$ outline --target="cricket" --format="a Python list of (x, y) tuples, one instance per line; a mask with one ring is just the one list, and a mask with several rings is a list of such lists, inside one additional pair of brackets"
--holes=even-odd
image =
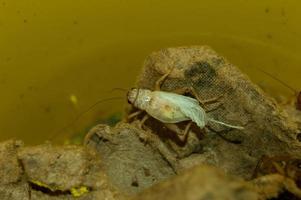
[[(156, 90), (152, 91), (148, 89), (134, 88), (129, 91), (127, 95), (128, 101), (132, 105), (140, 110), (129, 115), (129, 119), (141, 113), (141, 111), (145, 111), (148, 115), (146, 115), (141, 121), (141, 125), (148, 119), (149, 115), (154, 118), (166, 124), (172, 124), (185, 121), (190, 121), (196, 123), (199, 128), (202, 129), (210, 122), (216, 123), (230, 128), (238, 129), (242, 130), (245, 127), (228, 124), (208, 117), (204, 109), (200, 105), (201, 102), (198, 99), (197, 95), (192, 91), (197, 99), (182, 95), (170, 92), (160, 91), (161, 83), (166, 79), (173, 69), (171, 69), (168, 73), (164, 75), (159, 79), (157, 81), (155, 86)], [(188, 123), (182, 135), (184, 136), (179, 139), (185, 140), (189, 131), (191, 124), (192, 123)]]
[[(161, 91), (161, 86), (165, 80), (173, 70), (173, 67), (171, 70), (156, 81), (154, 91), (147, 89), (137, 88), (133, 88), (128, 91), (127, 96), (128, 103), (140, 110), (129, 114), (126, 118), (128, 120), (140, 115), (144, 110), (147, 114), (142, 118), (139, 125), (141, 129), (145, 122), (150, 116), (163, 123), (164, 123), (167, 128), (176, 133), (179, 138), (182, 142), (186, 141), (190, 128), (193, 121), (201, 130), (210, 122), (222, 125), (226, 127), (241, 130), (245, 127), (230, 124), (220, 121), (208, 117), (204, 108), (199, 104), (204, 104), (208, 102), (214, 101), (218, 98), (210, 99), (205, 101), (201, 100), (193, 89), (190, 89), (190, 92), (197, 98), (194, 98), (179, 94), (171, 92)], [(180, 131), (174, 124), (185, 121), (190, 121), (186, 126), (184, 130)], [(88, 142), (92, 135), (87, 134), (84, 140), (84, 144)], [(94, 104), (92, 108), (99, 103)]]

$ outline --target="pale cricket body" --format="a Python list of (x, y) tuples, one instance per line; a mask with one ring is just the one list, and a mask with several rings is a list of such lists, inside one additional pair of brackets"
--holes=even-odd
[(207, 116), (205, 111), (199, 104), (198, 100), (193, 98), (178, 94), (169, 92), (159, 91), (153, 91), (146, 89), (140, 89), (134, 88), (129, 91), (127, 96), (130, 103), (134, 106), (142, 110), (146, 111), (149, 115), (158, 120), (164, 123), (176, 123), (190, 120), (196, 123), (198, 127), (202, 129), (206, 126), (209, 121), (228, 127), (236, 129), (244, 129), (243, 127), (231, 125), (211, 118)]

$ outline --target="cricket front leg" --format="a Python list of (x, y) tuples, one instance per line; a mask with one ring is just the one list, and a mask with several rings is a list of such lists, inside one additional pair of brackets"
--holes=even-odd
[[(141, 122), (140, 120), (138, 126), (140, 129), (144, 129), (144, 128), (143, 126), (146, 121), (147, 120), (148, 120), (150, 116), (146, 113), (145, 114), (141, 120)], [(142, 114), (143, 111), (142, 110), (138, 110), (138, 111), (132, 113), (128, 116), (126, 118), (127, 121), (141, 114)]]
[(143, 112), (143, 110), (139, 110), (137, 111), (136, 111), (132, 113), (125, 117), (124, 121), (127, 122), (133, 118), (134, 118), (139, 115)]
[(147, 114), (145, 114), (141, 121), (140, 121), (138, 126), (139, 126), (140, 129), (143, 129), (143, 126), (147, 119), (148, 120), (149, 119), (149, 115)]

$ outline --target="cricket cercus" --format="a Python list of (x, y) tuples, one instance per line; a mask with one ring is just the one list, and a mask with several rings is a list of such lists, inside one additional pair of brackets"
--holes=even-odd
[[(200, 102), (196, 99), (186, 96), (164, 91), (159, 91), (160, 85), (163, 81), (168, 75), (171, 71), (167, 74), (166, 74), (159, 79), (156, 84), (156, 90), (154, 91), (147, 89), (134, 88), (129, 91), (127, 97), (129, 102), (135, 107), (141, 110), (145, 110), (147, 114), (160, 121), (166, 124), (171, 124), (190, 120), (196, 123), (199, 128), (202, 129), (206, 126), (208, 122), (218, 123), (224, 126), (236, 129), (244, 129), (243, 127), (231, 125), (211, 118), (207, 116), (205, 110), (200, 106)], [(185, 140), (190, 127), (191, 123), (186, 126), (184, 133), (184, 138)], [(143, 118), (142, 123), (148, 118)], [(132, 116), (137, 115), (134, 112)]]

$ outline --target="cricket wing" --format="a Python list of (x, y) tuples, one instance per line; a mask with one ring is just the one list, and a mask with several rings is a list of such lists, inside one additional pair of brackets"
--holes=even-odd
[(188, 103), (186, 102), (185, 104), (184, 102), (180, 108), (182, 112), (194, 122), (201, 128), (205, 127), (207, 121), (206, 116), (206, 114), (202, 107), (198, 104), (192, 103)]
[(203, 128), (206, 124), (207, 123), (206, 114), (202, 107), (200, 106), (198, 101), (196, 99), (182, 95), (160, 91), (156, 92), (160, 98), (160, 99), (164, 99), (174, 110), (178, 110), (185, 116), (189, 119), (190, 119), (194, 122), (201, 128)]
[(204, 110), (199, 104), (199, 103), (196, 99), (181, 95), (171, 94), (169, 95), (165, 95), (165, 97), (170, 103), (171, 104), (182, 112), (186, 117), (190, 119), (194, 122), (201, 128), (203, 128), (206, 124), (207, 123), (206, 114)]

